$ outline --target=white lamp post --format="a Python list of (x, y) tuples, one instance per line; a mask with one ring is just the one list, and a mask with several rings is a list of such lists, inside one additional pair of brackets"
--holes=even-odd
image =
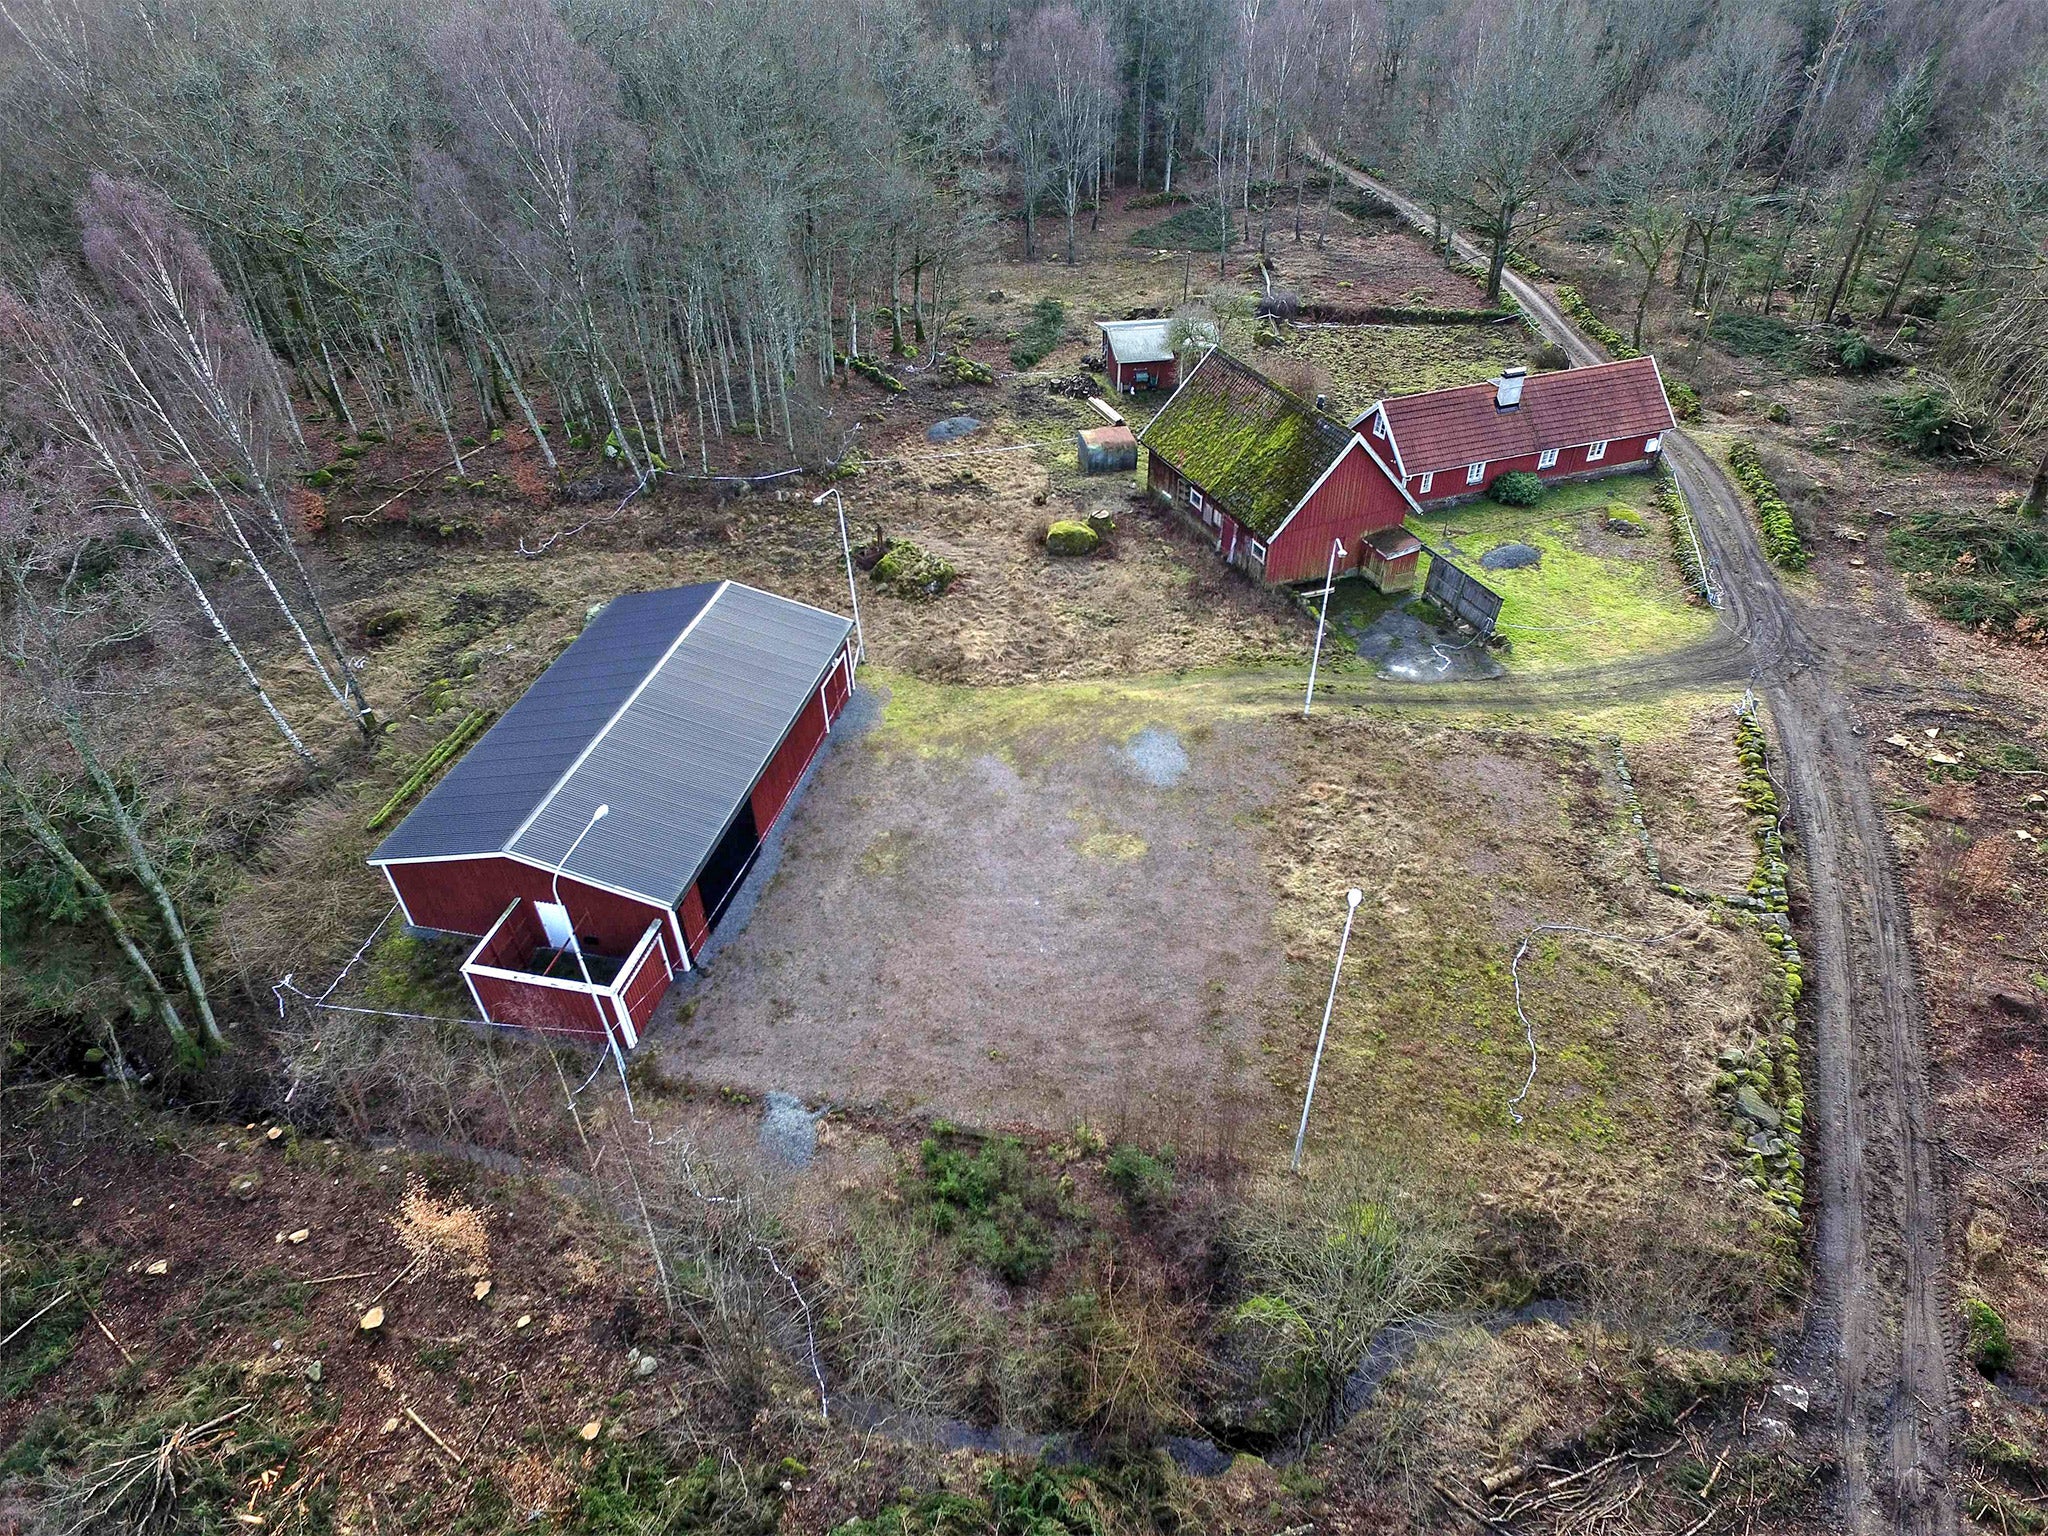
[(1336, 558), (1342, 547), (1342, 540), (1333, 540), (1322, 598), (1315, 645), (1304, 704), (1304, 718), (1308, 717), (1311, 709), (1319, 659), (1326, 624), (1328, 603), (1334, 583), (1334, 567)]
[(1331, 985), (1322, 1021), (1304, 1101), (1304, 1106), (1289, 1170), (1298, 1172), (1302, 1159), (1309, 1116), (1328, 1033), (1338, 983), (1356, 910), (1362, 900), (1362, 891), (1356, 887), (1347, 891), (1347, 913)]
[[(555, 866), (551, 884), (555, 904), (568, 920), (570, 950), (576, 957), (581, 977), (596, 1006), (605, 1038), (610, 1046), (624, 1088), (626, 1081), (623, 1054), (613, 1029), (613, 1022), (603, 996), (595, 987), (572, 919), (568, 919), (566, 907), (561, 898), (559, 883), (567, 863), (581, 843), (597, 823), (609, 814), (609, 804), (600, 804), (594, 810), (583, 828)], [(627, 1100), (631, 1111), (630, 1089), (626, 1088)]]
[[(857, 588), (850, 550), (850, 542), (844, 511), (843, 500), (837, 487), (831, 487), (814, 498), (814, 505), (820, 505), (828, 494), (835, 500), (853, 618), (856, 631), (855, 669), (864, 656), (864, 635), (858, 602)], [(854, 679), (852, 669), (849, 675), (849, 692), (852, 687)]]

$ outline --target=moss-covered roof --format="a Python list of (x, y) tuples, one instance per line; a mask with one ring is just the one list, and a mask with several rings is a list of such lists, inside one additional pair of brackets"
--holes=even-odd
[(1352, 440), (1352, 431), (1275, 385), (1245, 364), (1218, 350), (1208, 353), (1139, 438), (1230, 514), (1239, 524), (1262, 536), (1269, 536)]

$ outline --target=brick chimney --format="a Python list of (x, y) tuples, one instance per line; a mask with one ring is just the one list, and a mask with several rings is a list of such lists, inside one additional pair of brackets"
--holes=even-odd
[(1526, 367), (1512, 367), (1504, 370), (1502, 376), (1495, 381), (1497, 388), (1497, 409), (1512, 409), (1519, 405), (1527, 372)]

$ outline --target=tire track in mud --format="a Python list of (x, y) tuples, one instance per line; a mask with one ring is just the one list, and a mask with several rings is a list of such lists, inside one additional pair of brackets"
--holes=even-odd
[[(1763, 695), (1775, 728), (1798, 849), (1804, 854), (1815, 1043), (1808, 1070), (1808, 1122), (1814, 1156), (1808, 1187), (1820, 1197), (1812, 1228), (1814, 1293), (1806, 1324), (1807, 1365), (1831, 1383), (1839, 1467), (1840, 1530), (1950, 1534), (1959, 1525), (1956, 1496), (1947, 1474), (1954, 1380), (1941, 1187), (1931, 1138), (1922, 1006), (1907, 906), (1874, 790), (1864, 731), (1822, 652), (1802, 629), (1732, 485), (1712, 458), (1681, 432), (1668, 435), (1665, 455), (1721, 577), (1727, 630), (1704, 646), (1607, 671), (1620, 693), (1670, 691), (1672, 670), (1697, 666), (1692, 683), (1745, 679)], [(1606, 360), (1536, 286), (1509, 272), (1503, 280), (1541, 332), (1564, 348), (1576, 367)], [(1425, 210), (1384, 185), (1310, 148), (1328, 169), (1383, 199), (1419, 228), (1430, 228)], [(1590, 676), (1516, 691), (1567, 703), (1596, 696)], [(1480, 258), (1471, 241), (1455, 238), (1461, 258)], [(1739, 653), (1736, 678), (1727, 678), (1731, 648)]]

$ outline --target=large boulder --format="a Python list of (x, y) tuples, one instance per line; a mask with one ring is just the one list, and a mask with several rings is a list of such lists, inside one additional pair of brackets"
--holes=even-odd
[(1057, 556), (1085, 556), (1093, 553), (1099, 545), (1099, 536), (1087, 523), (1070, 520), (1061, 520), (1053, 523), (1047, 531), (1045, 542), (1048, 553)]
[(898, 538), (890, 541), (886, 550), (872, 567), (871, 577), (876, 583), (906, 597), (919, 598), (941, 596), (957, 577), (957, 570), (949, 560), (922, 549), (909, 540)]

